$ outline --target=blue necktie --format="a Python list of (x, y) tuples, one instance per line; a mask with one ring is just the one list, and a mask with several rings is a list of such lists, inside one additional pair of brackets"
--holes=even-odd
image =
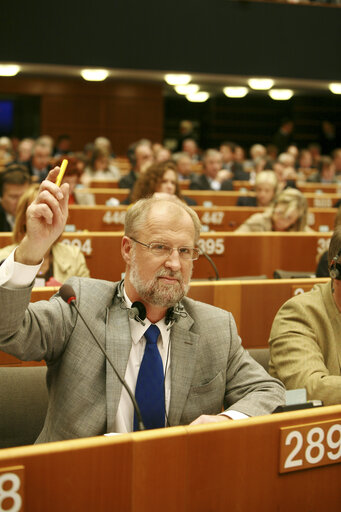
[[(144, 425), (146, 429), (161, 428), (165, 426), (165, 411), (164, 388), (164, 373), (162, 360), (157, 345), (157, 341), (160, 331), (156, 325), (151, 324), (144, 335), (147, 341), (137, 380), (135, 392), (135, 397), (140, 409)], [(134, 430), (138, 430), (136, 413), (134, 415)]]

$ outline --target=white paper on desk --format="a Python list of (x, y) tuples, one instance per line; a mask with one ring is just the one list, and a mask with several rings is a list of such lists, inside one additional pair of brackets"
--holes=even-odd
[(120, 435), (123, 433), (110, 432), (112, 433), (105, 433), (104, 436), (109, 436), (107, 437), (111, 436)]

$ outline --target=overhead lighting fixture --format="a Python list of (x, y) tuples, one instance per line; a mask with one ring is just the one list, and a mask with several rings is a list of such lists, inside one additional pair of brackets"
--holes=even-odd
[(251, 88), (255, 90), (267, 90), (271, 88), (274, 84), (274, 81), (271, 79), (257, 79), (253, 78), (248, 80), (248, 83)]
[(193, 94), (198, 92), (200, 87), (196, 84), (188, 84), (184, 85), (179, 85), (175, 86), (175, 90), (178, 94), (183, 95)]
[(81, 75), (84, 80), (91, 81), (102, 81), (106, 79), (108, 77), (109, 73), (107, 70), (103, 69), (85, 69), (81, 71)]
[(191, 76), (187, 74), (166, 74), (164, 78), (167, 84), (175, 86), (176, 85), (185, 85), (189, 83), (191, 79)]
[(191, 102), (205, 102), (209, 97), (209, 93), (205, 91), (200, 91), (195, 93), (186, 95), (187, 100)]
[(275, 100), (289, 100), (293, 95), (293, 91), (289, 89), (270, 89), (268, 93), (271, 98)]
[(329, 86), (328, 85), (330, 91), (334, 94), (341, 94), (341, 83), (330, 83)]
[(0, 67), (0, 76), (14, 76), (20, 71), (20, 67), (18, 65), (6, 64), (1, 64)]
[(226, 96), (230, 98), (240, 98), (245, 97), (248, 93), (249, 91), (247, 87), (240, 87), (234, 86), (224, 87), (223, 91)]

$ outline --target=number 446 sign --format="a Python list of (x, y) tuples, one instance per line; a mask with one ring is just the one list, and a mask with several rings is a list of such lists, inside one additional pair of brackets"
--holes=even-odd
[(24, 466), (17, 466), (15, 467), (0, 468), (0, 512), (24, 512)]
[(338, 419), (288, 427), (284, 427), (280, 429), (280, 465), (279, 472), (282, 473), (337, 463), (341, 463), (341, 421)]

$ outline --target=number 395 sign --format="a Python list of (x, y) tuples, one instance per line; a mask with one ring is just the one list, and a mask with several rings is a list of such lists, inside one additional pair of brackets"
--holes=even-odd
[(280, 473), (316, 467), (341, 462), (341, 420), (331, 420), (329, 421), (281, 428), (280, 449)]

